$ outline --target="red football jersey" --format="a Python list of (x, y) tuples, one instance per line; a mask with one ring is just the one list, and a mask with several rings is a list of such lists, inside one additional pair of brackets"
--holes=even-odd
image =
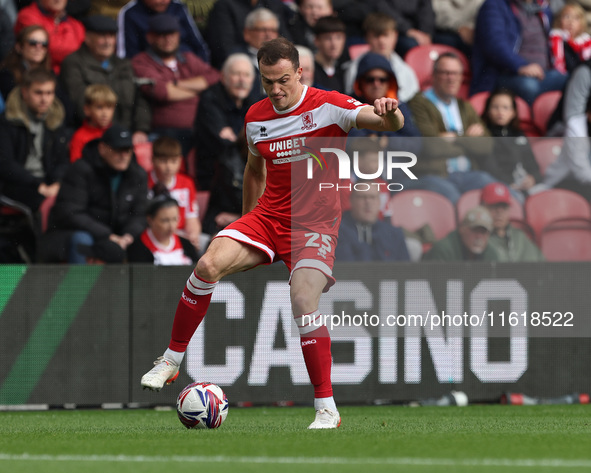
[(176, 235), (172, 236), (169, 244), (165, 246), (158, 242), (150, 229), (146, 229), (141, 235), (141, 242), (150, 250), (154, 257), (154, 265), (192, 265), (192, 259), (185, 255), (180, 238)]
[[(196, 197), (196, 190), (192, 179), (188, 176), (178, 173), (173, 179), (172, 183), (167, 187), (170, 194), (179, 204), (180, 212), (178, 229), (184, 229), (186, 218), (195, 218), (199, 217), (199, 210)], [(156, 176), (154, 171), (151, 171), (148, 176), (148, 188), (152, 189), (157, 181)]]
[(321, 153), (320, 148), (335, 148), (345, 150), (346, 138), (350, 129), (356, 126), (357, 115), (364, 104), (350, 97), (334, 91), (326, 91), (304, 86), (302, 96), (296, 105), (286, 111), (277, 111), (267, 97), (250, 108), (245, 119), (245, 128), (250, 152), (265, 159), (267, 173), (265, 190), (257, 205), (268, 215), (280, 220), (284, 225), (318, 229), (331, 228), (340, 220), (341, 209), (339, 195), (335, 188), (321, 188), (320, 183), (336, 185), (339, 181), (339, 161), (334, 153)]

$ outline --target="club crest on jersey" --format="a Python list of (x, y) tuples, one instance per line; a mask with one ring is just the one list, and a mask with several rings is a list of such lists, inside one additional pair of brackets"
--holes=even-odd
[(301, 130), (310, 130), (316, 127), (317, 125), (314, 121), (312, 112), (306, 112), (300, 117), (302, 117), (303, 127), (302, 125)]

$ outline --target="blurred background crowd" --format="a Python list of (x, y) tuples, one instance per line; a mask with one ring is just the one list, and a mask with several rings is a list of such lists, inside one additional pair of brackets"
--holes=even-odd
[[(107, 263), (192, 264), (214, 235), (241, 215), (242, 177), (247, 151), (243, 127), (246, 110), (264, 96), (255, 56), (263, 42), (283, 35), (299, 46), (304, 85), (342, 92), (370, 105), (378, 97), (396, 97), (405, 116), (405, 126), (397, 133), (350, 132), (349, 150), (358, 152), (360, 173), (340, 195), (344, 211), (336, 259), (343, 261), (538, 261), (591, 260), (591, 168), (588, 125), (590, 116), (591, 70), (590, 1), (533, 0), (159, 0), (0, 0), (0, 263)], [(388, 176), (384, 164), (387, 150), (404, 150), (418, 155), (414, 179), (401, 171)]]

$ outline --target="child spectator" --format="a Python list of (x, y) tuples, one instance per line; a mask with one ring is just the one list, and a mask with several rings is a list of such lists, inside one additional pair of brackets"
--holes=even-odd
[(147, 215), (147, 222), (148, 226), (127, 250), (129, 263), (151, 263), (157, 265), (192, 265), (198, 258), (196, 250), (188, 240), (180, 237), (176, 234), (181, 214), (178, 202), (164, 189), (163, 193), (155, 196), (148, 204)]
[(506, 89), (501, 89), (492, 93), (488, 98), (482, 118), (484, 123), (490, 131), (492, 136), (496, 137), (492, 155), (486, 159), (485, 169), (495, 178), (509, 186), (513, 194), (521, 203), (525, 200), (522, 192), (526, 193), (531, 187), (541, 180), (540, 170), (527, 139), (520, 128), (514, 94)]
[(190, 241), (196, 249), (200, 248), (201, 223), (199, 219), (199, 211), (196, 198), (196, 190), (193, 181), (190, 177), (179, 172), (183, 159), (181, 144), (176, 140), (165, 135), (153, 141), (153, 169), (148, 176), (148, 188), (153, 189), (159, 183), (165, 186), (170, 194), (179, 204), (180, 214), (177, 233)]
[(567, 3), (561, 10), (556, 19), (555, 28), (551, 30), (549, 35), (550, 45), (554, 68), (564, 74), (571, 71), (581, 62), (591, 58), (591, 36), (586, 32), (587, 24), (584, 12), (581, 6), (575, 3)]
[(314, 27), (320, 18), (334, 15), (332, 0), (297, 0), (298, 9), (299, 13), (291, 19), (289, 26), (290, 31), (294, 44), (306, 46), (314, 52), (316, 51)]
[(346, 40), (345, 25), (339, 18), (330, 16), (321, 18), (318, 20), (314, 28), (317, 51), (315, 55), (314, 80), (315, 86), (330, 90), (336, 90), (344, 93), (344, 72), (342, 58)]
[(110, 127), (112, 122), (118, 98), (114, 91), (108, 85), (102, 84), (94, 84), (86, 87), (85, 91), (83, 111), (86, 117), (82, 125), (73, 135), (70, 145), (70, 162), (73, 162), (82, 157), (82, 150), (89, 141), (99, 138), (103, 135), (104, 131)]

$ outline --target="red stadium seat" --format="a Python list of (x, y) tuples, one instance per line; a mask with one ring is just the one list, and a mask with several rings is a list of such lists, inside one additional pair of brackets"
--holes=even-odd
[(591, 261), (591, 226), (578, 228), (550, 228), (543, 231), (541, 236), (540, 245), (541, 250), (545, 257), (549, 261)]
[(55, 203), (56, 197), (47, 197), (42, 203), (39, 209), (41, 217), (41, 230), (43, 233), (47, 230), (49, 214), (51, 209)]
[[(458, 223), (461, 222), (466, 213), (472, 208), (473, 208), (480, 204), (480, 200), (481, 190), (479, 189), (464, 192), (456, 204)], [(512, 196), (511, 198), (510, 215), (511, 220), (519, 221), (523, 221), (525, 217), (524, 214), (523, 207), (520, 202)]]
[(146, 172), (150, 172), (153, 168), (152, 157), (152, 142), (142, 142), (134, 145), (134, 152), (138, 163)]
[(542, 231), (551, 225), (554, 228), (563, 227), (576, 223), (577, 227), (586, 226), (587, 223), (591, 225), (591, 208), (587, 200), (580, 195), (571, 191), (560, 189), (552, 189), (531, 196), (526, 200), (525, 205), (526, 220), (535, 233), (538, 243), (540, 243)]
[(370, 48), (369, 44), (363, 43), (359, 43), (361, 44), (356, 44), (349, 46), (348, 52), (349, 52), (350, 59), (353, 60), (362, 55), (368, 52), (369, 52)]
[(532, 106), (532, 110), (533, 122), (541, 136), (545, 136), (549, 119), (555, 110), (562, 96), (562, 91), (549, 91), (539, 95), (535, 100)]
[(430, 226), (436, 238), (441, 239), (456, 228), (455, 211), (453, 204), (446, 198), (441, 195), (431, 191), (423, 190), (409, 190), (398, 193), (391, 198), (387, 206), (388, 211), (391, 215), (391, 223), (410, 231), (415, 231), (427, 224)]
[(464, 75), (462, 87), (459, 94), (460, 98), (466, 99), (468, 96), (469, 85), (471, 77), (471, 72), (470, 63), (465, 55), (460, 51), (450, 46), (439, 44), (432, 44), (428, 45), (423, 45), (415, 47), (408, 51), (404, 58), (405, 61), (415, 72), (419, 81), (420, 89), (423, 91), (431, 87), (432, 81), (433, 64), (440, 54), (449, 52), (457, 55), (462, 63), (464, 71)]
[(563, 138), (542, 138), (530, 138), (531, 148), (542, 175), (544, 175), (547, 167), (557, 159), (561, 151), (563, 144)]
[(483, 116), (482, 115), (485, 109), (486, 103), (490, 93), (485, 91), (486, 92), (480, 92), (473, 95), (469, 97), (469, 101), (479, 116)]

